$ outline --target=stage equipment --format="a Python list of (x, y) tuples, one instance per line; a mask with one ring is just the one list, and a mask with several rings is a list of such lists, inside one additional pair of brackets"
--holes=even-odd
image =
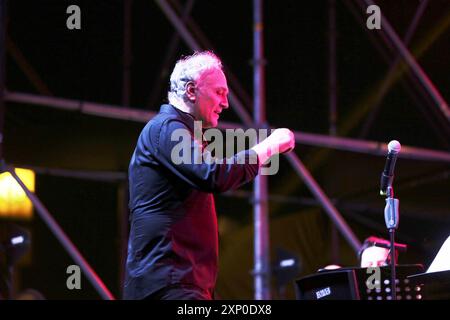
[(450, 235), (441, 247), (426, 273), (413, 275), (408, 278), (417, 285), (420, 285), (424, 287), (424, 292), (426, 295), (426, 299), (441, 299), (450, 300)]
[[(390, 261), (391, 269), (391, 288), (392, 292), (396, 292), (396, 273), (395, 266), (396, 262), (395, 255), (395, 231), (398, 227), (399, 219), (399, 200), (394, 198), (394, 192), (392, 184), (393, 184), (395, 163), (397, 156), (401, 149), (400, 143), (393, 139), (388, 145), (388, 154), (383, 173), (381, 177), (380, 194), (382, 195), (386, 195), (386, 204), (384, 212), (385, 223), (390, 235), (390, 253), (391, 257)], [(396, 300), (396, 295), (392, 295), (393, 300)]]
[(299, 300), (394, 300), (394, 296), (396, 300), (421, 300), (424, 298), (423, 293), (423, 285), (412, 283), (408, 276), (424, 271), (423, 265), (417, 264), (415, 265), (398, 265), (396, 279), (397, 284), (395, 294), (393, 295), (391, 289), (391, 270), (390, 266), (370, 268), (343, 268), (335, 270), (323, 270), (315, 274), (304, 277), (295, 281), (295, 286), (296, 298)]

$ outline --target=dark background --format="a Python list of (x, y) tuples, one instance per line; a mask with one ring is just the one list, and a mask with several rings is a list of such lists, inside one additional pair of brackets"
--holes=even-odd
[[(124, 27), (124, 2), (119, 0), (73, 1), (50, 0), (32, 1), (8, 1), (6, 76), (6, 90), (122, 106)], [(396, 53), (382, 44), (379, 31), (368, 31), (365, 26), (366, 13), (357, 8), (354, 1), (336, 1), (337, 39), (337, 127), (339, 136), (365, 139), (385, 143), (397, 138), (403, 145), (449, 151), (449, 125), (436, 110), (436, 106), (407, 80), (407, 72), (393, 82), (367, 135), (361, 136), (361, 130), (372, 108), (373, 97), (380, 89)], [(264, 1), (267, 118), (273, 126), (290, 128), (299, 132), (329, 134), (328, 51), (328, 1)], [(13, 165), (81, 171), (111, 171), (125, 174), (139, 133), (145, 123), (111, 119), (27, 104), (6, 102), (4, 158)], [(37, 194), (115, 296), (120, 297), (124, 231), (128, 228), (121, 209), (126, 200), (118, 180), (100, 181), (38, 173), (36, 187)], [(396, 195), (400, 200), (400, 224), (396, 240), (409, 244), (408, 252), (400, 254), (400, 263), (422, 263), (427, 267), (448, 235), (450, 226), (449, 164), (400, 159), (396, 168)], [(298, 144), (295, 151), (347, 221), (361, 241), (371, 235), (387, 238), (383, 215), (384, 199), (378, 196), (379, 177), (386, 159), (380, 157), (314, 147)], [(279, 173), (270, 179), (270, 193), (291, 198), (283, 202), (273, 198), (270, 202), (271, 257), (275, 257), (277, 248), (284, 248), (299, 258), (302, 266), (299, 276), (310, 274), (331, 262), (353, 267), (359, 263), (344, 239), (340, 239), (340, 260), (333, 261), (331, 255), (331, 222), (318, 206), (306, 204), (313, 197), (285, 160), (281, 159)], [(134, 0), (132, 5), (130, 107), (155, 112), (166, 99), (168, 75), (159, 80), (174, 29), (154, 1)], [(210, 41), (212, 50), (222, 58), (226, 67), (236, 75), (248, 95), (252, 95), (252, 1), (197, 0), (192, 10), (193, 19)], [(220, 297), (233, 299), (252, 298), (252, 210), (249, 197), (235, 195), (216, 196), (220, 228), (221, 266), (217, 290)], [(66, 268), (73, 262), (35, 212), (32, 222), (13, 221), (29, 229), (32, 235), (32, 246), (27, 258), (20, 265), (16, 275), (17, 289), (36, 288), (48, 299), (96, 299), (100, 298), (84, 277), (81, 291), (66, 289)], [(409, 45), (410, 50), (446, 100), (450, 99), (450, 69), (449, 48), (450, 2), (446, 0), (430, 0)], [(412, 0), (375, 1), (400, 37), (404, 36), (420, 2)], [(81, 30), (68, 30), (66, 8), (73, 3), (81, 7)], [(166, 71), (170, 72), (179, 56), (192, 53), (181, 39)], [(240, 122), (231, 107), (223, 116), (223, 120)], [(24, 69), (35, 74), (40, 80), (31, 80)], [(289, 285), (286, 298), (293, 298), (293, 290)], [(252, 191), (249, 184), (241, 191)]]

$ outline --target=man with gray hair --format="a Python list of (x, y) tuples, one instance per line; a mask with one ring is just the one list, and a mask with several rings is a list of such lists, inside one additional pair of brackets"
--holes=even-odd
[[(218, 267), (218, 228), (213, 193), (235, 189), (253, 179), (263, 164), (274, 154), (286, 152), (294, 148), (294, 137), (289, 129), (277, 129), (267, 138), (250, 149), (234, 154), (232, 161), (220, 162), (193, 161), (197, 150), (208, 151), (203, 149), (203, 142), (194, 137), (194, 121), (201, 121), (203, 129), (217, 127), (221, 112), (228, 108), (228, 87), (220, 59), (210, 51), (203, 51), (177, 61), (170, 78), (169, 103), (162, 105), (159, 113), (147, 123), (140, 135), (129, 166), (130, 212), (130, 231), (124, 288), (124, 299), (183, 299), (204, 300), (213, 299)], [(192, 161), (178, 162), (174, 161), (172, 152), (179, 142), (173, 140), (173, 133), (181, 130), (189, 134), (188, 148), (181, 151), (189, 153)]]

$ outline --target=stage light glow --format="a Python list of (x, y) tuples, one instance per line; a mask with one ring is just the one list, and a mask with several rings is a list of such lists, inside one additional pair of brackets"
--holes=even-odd
[(295, 260), (293, 259), (285, 259), (280, 262), (280, 266), (283, 267), (289, 267), (294, 265), (295, 264)]
[[(17, 182), (8, 171), (4, 173), (0, 174), (0, 217), (5, 218), (10, 218), (26, 220), (31, 220), (33, 213), (33, 206), (23, 190)], [(16, 167), (15, 172), (31, 192), (35, 192), (35, 174), (32, 170), (17, 168)]]
[(22, 244), (24, 241), (24, 237), (22, 236), (17, 236), (19, 237), (15, 237), (11, 239), (11, 244), (13, 245)]

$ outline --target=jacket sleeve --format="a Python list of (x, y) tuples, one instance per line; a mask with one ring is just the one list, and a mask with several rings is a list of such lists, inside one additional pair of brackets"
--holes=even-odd
[(176, 119), (169, 119), (162, 123), (155, 145), (156, 149), (155, 158), (160, 163), (178, 177), (193, 187), (206, 192), (222, 192), (234, 189), (250, 181), (258, 174), (259, 166), (257, 154), (252, 150), (247, 150), (239, 152), (232, 157), (221, 161), (212, 157), (210, 152), (203, 149), (201, 143), (195, 140), (192, 133), (184, 123)]

